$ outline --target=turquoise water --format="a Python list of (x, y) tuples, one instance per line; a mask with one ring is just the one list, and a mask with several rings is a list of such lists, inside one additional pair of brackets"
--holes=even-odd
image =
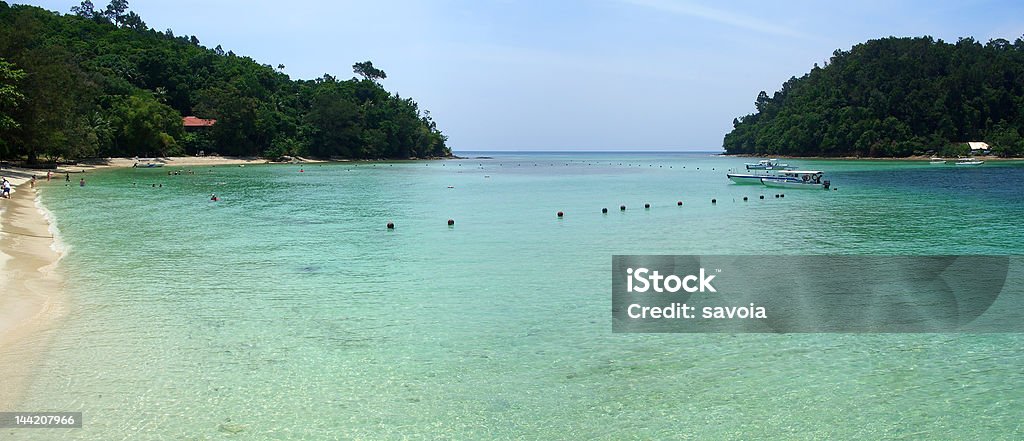
[(494, 158), (417, 162), (196, 167), (194, 175), (167, 176), (167, 169), (87, 172), (88, 186), (53, 184), (44, 188), (41, 199), (54, 214), (68, 252), (61, 264), (72, 300), (68, 319), (55, 338), (23, 409), (84, 412), (84, 429), (3, 431), (14, 439), (632, 439), (881, 439), (1018, 439), (1024, 436), (1024, 339), (1017, 335), (831, 335), (664, 335), (612, 334), (610, 315), (610, 266), (612, 254), (1023, 254), (1024, 165), (1004, 163), (965, 168), (929, 166), (926, 162), (789, 161), (827, 172), (838, 191), (789, 191), (731, 184), (723, 174), (750, 159), (667, 153), (468, 153)]

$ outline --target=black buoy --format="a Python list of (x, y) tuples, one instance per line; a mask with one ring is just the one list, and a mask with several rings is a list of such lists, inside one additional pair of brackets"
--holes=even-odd
[(779, 196), (780, 198), (784, 198), (785, 196), (784, 194), (780, 194)]
[(681, 201), (677, 201), (677, 206), (682, 206), (683, 204), (683, 202)]
[(393, 230), (395, 227), (394, 223), (392, 222), (388, 222), (387, 225), (387, 229)]
[(448, 219), (447, 224), (449, 226), (454, 226), (455, 222), (453, 219)]
[(645, 203), (644, 207), (646, 208), (644, 209), (650, 209), (650, 205), (649, 203)]
[(716, 204), (717, 202), (717, 200), (716, 199), (712, 199), (711, 202), (712, 204)]
[(759, 198), (763, 200), (764, 199), (764, 195), (760, 195)]
[(779, 198), (779, 194), (775, 194), (774, 196), (775, 198)]
[(558, 211), (557, 213), (557, 217), (562, 218), (564, 214), (562, 211)]
[(602, 208), (602, 213), (606, 214), (608, 211), (608, 209), (606, 208)]
[(748, 197), (744, 196), (743, 199), (743, 201), (747, 201), (748, 199)]
[(624, 205), (620, 205), (620, 211), (624, 211), (626, 210), (626, 206)]

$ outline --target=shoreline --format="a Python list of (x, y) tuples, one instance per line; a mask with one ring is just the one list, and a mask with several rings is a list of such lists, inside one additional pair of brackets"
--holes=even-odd
[(13, 173), (6, 168), (3, 173), (13, 183), (18, 183), (10, 199), (0, 200), (3, 210), (0, 214), (0, 265), (3, 269), (3, 276), (0, 282), (0, 374), (4, 379), (5, 387), (0, 388), (0, 411), (13, 411), (22, 400), (35, 375), (34, 369), (43, 358), (53, 334), (66, 314), (68, 301), (61, 276), (56, 270), (61, 255), (52, 248), (54, 242), (49, 222), (36, 204), (37, 190), (26, 185), (28, 179), (20, 176), (28, 172)]
[[(33, 175), (45, 180), (46, 172), (52, 172), (56, 175), (66, 173), (81, 173), (99, 169), (114, 168), (131, 168), (139, 163), (158, 163), (165, 167), (191, 167), (237, 165), (261, 165), (266, 164), (289, 165), (342, 163), (370, 163), (396, 161), (431, 161), (451, 159), (467, 159), (453, 155), (449, 157), (392, 159), (314, 159), (297, 157), (290, 161), (272, 161), (264, 158), (254, 157), (208, 156), (186, 156), (143, 158), (131, 158), (121, 157), (99, 158), (80, 161), (73, 164), (61, 164), (52, 169), (40, 168), (31, 168), (23, 166), (6, 166), (0, 169), (0, 175), (28, 179)], [(52, 178), (57, 179), (58, 175)]]

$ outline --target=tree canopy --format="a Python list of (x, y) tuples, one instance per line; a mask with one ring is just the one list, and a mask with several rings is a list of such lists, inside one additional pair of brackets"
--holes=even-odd
[[(125, 0), (113, 0), (103, 9), (86, 0), (72, 9), (73, 14), (59, 15), (33, 6), (0, 4), (0, 153), (5, 158), (20, 157), (33, 161), (103, 156), (191, 155), (200, 151), (229, 155), (260, 156), (306, 155), (353, 158), (398, 158), (450, 156), (445, 137), (426, 111), (421, 111), (415, 101), (390, 93), (378, 83), (387, 75), (368, 61), (354, 64), (353, 70), (363, 78), (340, 81), (328, 74), (312, 80), (293, 80), (281, 70), (219, 47), (210, 49), (201, 45), (198, 37), (150, 29)], [(218, 120), (213, 126), (187, 130), (181, 126), (183, 115)]]
[(983, 45), (971, 38), (963, 38), (952, 44), (926, 37), (914, 38), (889, 37), (858, 44), (848, 51), (836, 50), (825, 67), (814, 66), (808, 74), (787, 81), (771, 96), (762, 90), (755, 101), (756, 112), (733, 120), (733, 131), (725, 135), (723, 146), (728, 154), (900, 157), (918, 154), (953, 154), (963, 142), (986, 141), (993, 147), (993, 153), (1004, 156), (1024, 156), (1021, 133), (1024, 128), (1024, 40), (1018, 38), (1014, 43), (998, 38)]

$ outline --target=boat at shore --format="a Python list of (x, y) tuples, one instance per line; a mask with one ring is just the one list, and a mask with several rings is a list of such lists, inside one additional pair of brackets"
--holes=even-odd
[(937, 157), (934, 157), (930, 158), (929, 164), (935, 165), (939, 165), (946, 164), (947, 160)]
[(782, 170), (790, 168), (789, 164), (779, 163), (778, 159), (766, 159), (758, 161), (757, 163), (746, 163), (744, 164), (747, 170)]
[(830, 180), (823, 180), (823, 172), (815, 170), (787, 170), (772, 179), (766, 179), (762, 178), (760, 182), (765, 186), (777, 188), (810, 189), (823, 189), (828, 190), (831, 186)]
[(150, 168), (163, 167), (165, 164), (156, 160), (155, 158), (140, 158), (137, 157), (133, 158), (136, 162), (131, 166), (134, 168)]
[(985, 161), (972, 158), (959, 158), (955, 164), (957, 166), (977, 166), (985, 163)]

